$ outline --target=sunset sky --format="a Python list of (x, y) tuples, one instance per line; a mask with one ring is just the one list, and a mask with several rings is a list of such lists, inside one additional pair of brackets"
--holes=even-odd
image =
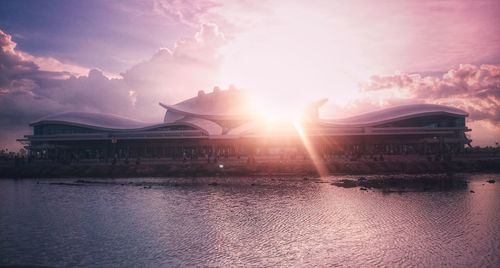
[(322, 117), (340, 117), (400, 104), (417, 103), (437, 103), (457, 107), (469, 112), (468, 126), (474, 130), (470, 133), (474, 145), (493, 145), (500, 140), (500, 1), (446, 1), (372, 1), (364, 0), (334, 1), (22, 1), (3, 1), (0, 6), (0, 147), (19, 148), (15, 140), (30, 132), (28, 123), (48, 114), (69, 111), (86, 111), (111, 113), (151, 122), (161, 122), (165, 111), (157, 102), (172, 104), (195, 95), (198, 90), (210, 91), (215, 86), (226, 88), (231, 84), (249, 91), (267, 113), (289, 113), (305, 103), (323, 98), (330, 99), (321, 112)]

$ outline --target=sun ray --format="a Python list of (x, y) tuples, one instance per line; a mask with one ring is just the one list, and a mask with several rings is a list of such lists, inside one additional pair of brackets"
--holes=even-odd
[(316, 148), (309, 138), (303, 126), (301, 121), (297, 120), (293, 120), (293, 125), (299, 137), (315, 168), (319, 176), (322, 177), (326, 176), (328, 174), (328, 170), (324, 162), (321, 158), (321, 155), (318, 153)]

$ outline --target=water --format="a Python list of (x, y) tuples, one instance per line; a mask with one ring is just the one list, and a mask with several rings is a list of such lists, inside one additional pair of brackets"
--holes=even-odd
[[(377, 190), (361, 191), (357, 188), (340, 188), (329, 184), (311, 181), (280, 179), (258, 179), (256, 185), (250, 186), (254, 179), (237, 179), (220, 181), (218, 186), (210, 186), (206, 183), (212, 179), (192, 179), (180, 180), (180, 184), (154, 185), (149, 189), (139, 186), (130, 185), (124, 180), (115, 185), (92, 184), (85, 186), (55, 185), (47, 183), (61, 180), (0, 180), (0, 265), (40, 265), (62, 267), (124, 267), (219, 266), (364, 266), (476, 267), (483, 266), (500, 267), (500, 175), (466, 175), (470, 182), (467, 189), (442, 192), (383, 193)], [(492, 178), (498, 180), (494, 185), (484, 181)], [(151, 180), (149, 182), (163, 182), (170, 180)]]

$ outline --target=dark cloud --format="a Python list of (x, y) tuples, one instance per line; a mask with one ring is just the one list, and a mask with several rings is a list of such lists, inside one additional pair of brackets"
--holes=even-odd
[(16, 44), (11, 40), (11, 36), (7, 34), (0, 30), (0, 88), (4, 89), (9, 86), (10, 83), (24, 77), (28, 75), (32, 75), (38, 70), (38, 66), (32, 62), (24, 60), (22, 56), (15, 51)]
[(33, 121), (48, 114), (69, 111), (81, 111), (111, 113), (149, 121), (160, 121), (163, 116), (163, 109), (158, 104), (158, 100), (170, 103), (192, 96), (200, 89), (206, 89), (215, 85), (218, 78), (220, 59), (217, 51), (224, 43), (224, 38), (215, 25), (204, 25), (193, 38), (186, 38), (178, 42), (172, 50), (162, 48), (149, 60), (138, 64), (123, 73), (121, 78), (108, 78), (100, 70), (91, 70), (84, 75), (77, 76), (65, 70), (78, 68), (62, 64), (55, 59), (39, 58), (16, 50), (16, 43), (12, 41), (11, 36), (0, 30), (0, 144), (12, 147), (16, 139), (29, 132), (28, 124)]
[(33, 121), (47, 114), (75, 110), (114, 113), (123, 113), (127, 111), (131, 111), (132, 105), (130, 98), (129, 90), (122, 79), (109, 79), (97, 70), (92, 70), (85, 76), (76, 77), (65, 71), (44, 71), (33, 61), (33, 57), (16, 50), (16, 43), (12, 41), (11, 36), (0, 30), (0, 143), (12, 146), (15, 141), (14, 137), (19, 138), (24, 134), (28, 134), (28, 124)]

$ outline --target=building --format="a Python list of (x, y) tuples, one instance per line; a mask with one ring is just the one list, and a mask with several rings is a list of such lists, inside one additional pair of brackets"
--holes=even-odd
[(332, 120), (319, 118), (318, 110), (327, 100), (322, 100), (309, 105), (299, 123), (283, 122), (269, 122), (258, 117), (247, 104), (245, 91), (231, 89), (222, 91), (215, 87), (213, 92), (205, 94), (202, 90), (197, 96), (174, 105), (159, 104), (167, 110), (163, 122), (152, 124), (113, 115), (92, 113), (72, 112), (47, 116), (31, 124), (34, 133), (21, 139), (32, 157), (55, 159), (64, 158), (92, 159), (125, 158), (150, 158), (189, 159), (231, 157), (252, 157), (262, 155), (280, 155), (280, 157), (296, 157), (316, 152), (316, 157), (330, 157), (340, 155), (434, 154), (453, 153), (461, 152), (466, 144), (470, 143), (465, 134), (469, 130), (466, 126), (467, 112), (451, 107), (428, 104), (404, 105), (376, 111), (342, 119)]

